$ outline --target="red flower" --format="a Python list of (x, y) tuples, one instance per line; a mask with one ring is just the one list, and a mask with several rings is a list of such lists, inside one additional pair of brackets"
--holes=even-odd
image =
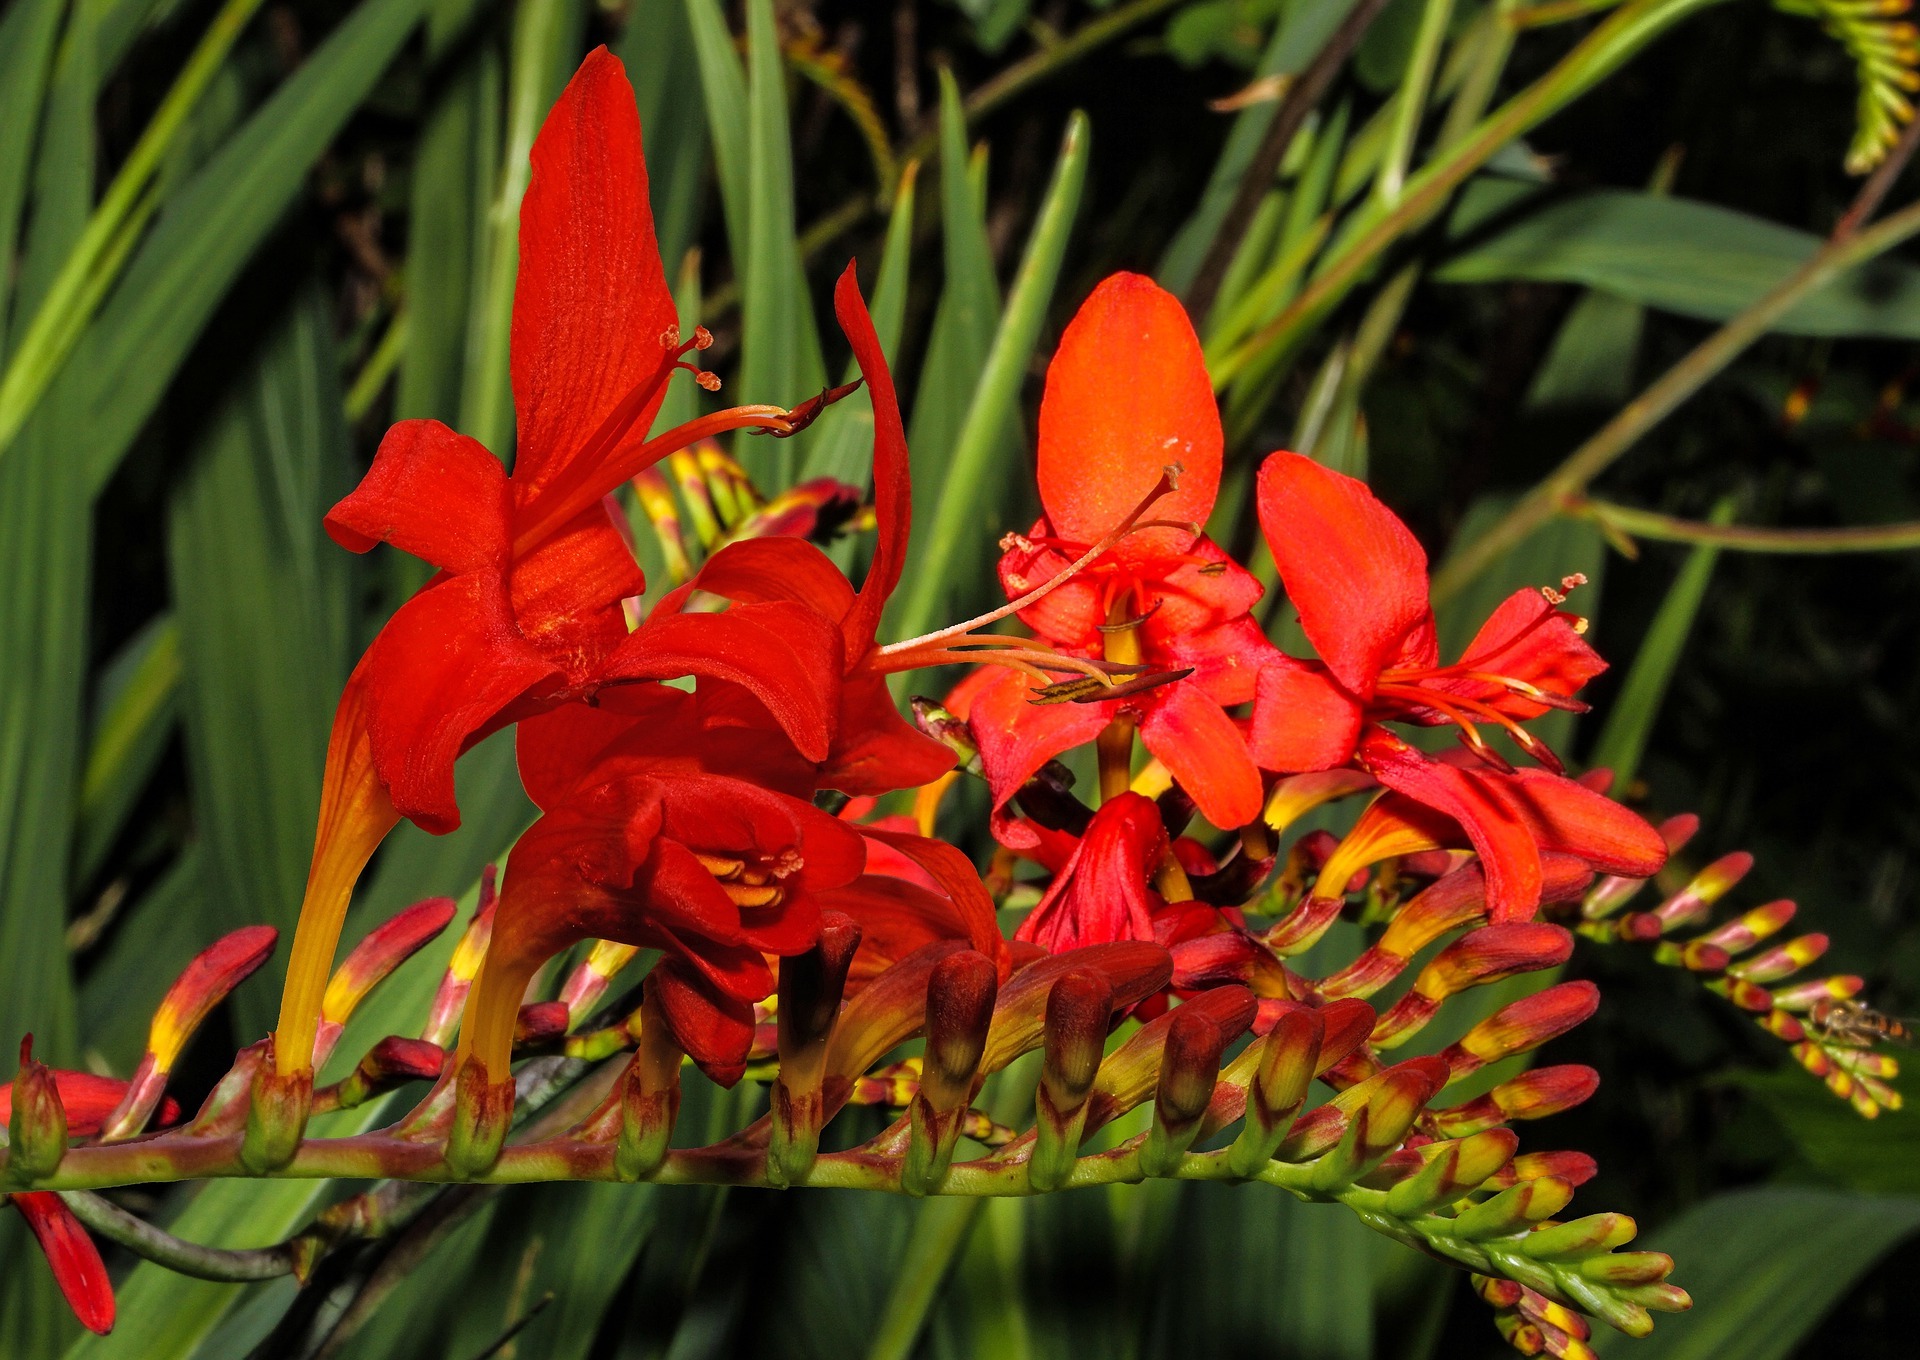
[(1131, 791), (1105, 801), (1095, 814), (1070, 857), (1054, 878), (1045, 895), (1016, 931), (1015, 939), (1037, 943), (1051, 953), (1120, 940), (1154, 940), (1153, 913), (1162, 903), (1148, 882), (1168, 852), (1168, 838), (1156, 803)]
[[(1568, 697), (1605, 666), (1580, 637), (1583, 622), (1558, 608), (1560, 596), (1523, 589), (1499, 606), (1454, 665), (1439, 662), (1424, 552), (1404, 525), (1361, 483), (1290, 452), (1270, 456), (1259, 474), (1257, 510), (1284, 585), (1321, 662), (1276, 659), (1260, 673), (1252, 730), (1254, 757), (1267, 769), (1293, 773), (1356, 764), (1388, 787), (1452, 820), (1482, 858), (1494, 922), (1530, 917), (1541, 897), (1541, 850), (1565, 850), (1610, 873), (1652, 874), (1665, 860), (1665, 848), (1655, 830), (1635, 814), (1559, 775), (1559, 761), (1519, 724), (1552, 708), (1584, 708)], [(1387, 721), (1457, 725), (1479, 761), (1472, 767), (1423, 755), (1380, 725)], [(1556, 772), (1514, 769), (1485, 742), (1478, 725), (1497, 725)]]
[(812, 771), (783, 751), (763, 712), (733, 686), (703, 684), (698, 695), (655, 684), (610, 691), (601, 707), (571, 706), (521, 724), (518, 745), (523, 783), (543, 814), (517, 843), (509, 859), (485, 963), (468, 1005), (460, 1048), (497, 1083), (508, 1073), (514, 1020), (528, 984), (542, 963), (575, 942), (593, 937), (659, 949), (664, 956), (649, 978), (679, 1045), (719, 1081), (736, 1080), (751, 1043), (753, 1003), (773, 993), (775, 980), (764, 956), (801, 953), (819, 938), (821, 893), (850, 883), (864, 868), (865, 850), (857, 831), (775, 785), (804, 789)]
[(1197, 529), (1213, 509), (1221, 469), (1222, 431), (1199, 343), (1178, 301), (1142, 276), (1118, 273), (1099, 285), (1069, 324), (1048, 371), (1039, 427), (1038, 478), (1044, 516), (1024, 539), (1016, 539), (1000, 561), (1001, 582), (1012, 599), (1054, 578), (1131, 513), (1170, 466), (1178, 466), (1176, 490), (1154, 503), (1150, 527), (1135, 530), (1079, 575), (1019, 612), (1036, 634), (1064, 654), (1190, 675), (1116, 699), (1035, 707), (1027, 678), (1011, 670), (986, 685), (971, 704), (971, 716), (998, 807), (1049, 758), (1093, 739), (1117, 717), (1137, 722), (1141, 737), (1216, 827), (1248, 824), (1260, 814), (1261, 780), (1240, 728), (1224, 710), (1253, 698), (1256, 675), (1275, 654), (1248, 613), (1263, 589)]
[(791, 428), (778, 407), (743, 407), (711, 415), (649, 440), (644, 437), (686, 352), (707, 343), (703, 331), (683, 345), (655, 241), (634, 95), (618, 59), (597, 48), (561, 95), (533, 147), (531, 176), (521, 208), (519, 260), (512, 328), (512, 377), (518, 422), (514, 473), (480, 444), (433, 421), (403, 421), (387, 434), (363, 483), (329, 513), (325, 526), (338, 543), (358, 553), (384, 541), (431, 563), (440, 571), (385, 626), (350, 677), (332, 728), (315, 853), (291, 958), (276, 1045), (276, 1066), (284, 1075), (310, 1066), (314, 1021), (352, 886), (375, 848), (401, 815), (438, 834), (459, 825), (452, 768), (462, 750), (516, 718), (592, 690), (606, 661), (628, 636), (621, 601), (641, 593), (645, 583), (602, 498), (631, 476), (674, 450), (729, 428)]
[[(951, 769), (953, 758), (947, 747), (920, 734), (900, 717), (889, 694), (876, 635), (884, 609), (902, 575), (911, 527), (911, 486), (905, 433), (891, 376), (850, 264), (834, 290), (836, 315), (850, 341), (872, 402), (874, 417), (874, 495), (878, 534), (872, 563), (858, 592), (818, 547), (795, 538), (768, 537), (738, 541), (715, 552), (691, 581), (662, 600), (648, 622), (655, 630), (706, 634), (712, 616), (682, 615), (696, 591), (732, 602), (723, 618), (742, 612), (776, 608), (803, 613), (816, 621), (829, 653), (814, 672), (831, 679), (818, 727), (805, 731), (818, 742), (819, 786), (858, 795), (883, 793), (926, 783)], [(633, 670), (624, 654), (608, 667), (608, 676), (626, 676)], [(636, 633), (633, 649), (649, 645)], [(797, 722), (788, 726), (800, 738)]]
[[(22, 1214), (44, 1253), (60, 1290), (82, 1325), (100, 1335), (110, 1331), (115, 1321), (115, 1304), (110, 1279), (98, 1250), (82, 1224), (56, 1193), (46, 1191), (14, 1192), (8, 1199)], [(66, 1115), (68, 1135), (82, 1137), (97, 1133), (128, 1090), (127, 1083), (82, 1072), (55, 1070), (52, 1075)], [(13, 1083), (0, 1084), (0, 1126), (11, 1121)]]

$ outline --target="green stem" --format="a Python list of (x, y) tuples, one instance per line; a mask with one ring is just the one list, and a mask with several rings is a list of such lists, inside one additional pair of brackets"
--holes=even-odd
[(1632, 537), (1664, 542), (1695, 544), (1748, 552), (1786, 554), (1820, 554), (1911, 550), (1920, 547), (1920, 521), (1831, 529), (1796, 529), (1725, 525), (1686, 520), (1601, 500), (1574, 498), (1564, 503), (1563, 514), (1589, 518)]
[(1829, 241), (1787, 279), (1703, 341), (1619, 412), (1519, 501), (1485, 533), (1456, 553), (1434, 577), (1433, 594), (1436, 603), (1457, 592), (1536, 528), (1564, 509), (1601, 473), (1651, 429), (1730, 364), (1804, 298), (1833, 282), (1848, 270), (1887, 251), (1920, 232), (1920, 202), (1851, 237)]
[(1414, 47), (1397, 93), (1386, 146), (1375, 182), (1375, 193), (1382, 204), (1390, 207), (1400, 196), (1423, 114), (1426, 110), (1433, 74), (1453, 11), (1453, 0), (1425, 0)]
[(147, 192), (189, 117), (262, 0), (226, 0), (121, 167), (37, 309), (0, 380), (0, 455), (4, 454), (64, 363), (129, 255), (133, 238), (157, 202)]
[(226, 1282), (254, 1282), (291, 1274), (294, 1269), (294, 1253), (288, 1245), (248, 1250), (225, 1250), (187, 1242), (166, 1232), (90, 1191), (62, 1191), (61, 1198), (81, 1222), (98, 1234), (124, 1246), (138, 1255), (178, 1273), (201, 1279)]
[(344, 398), (344, 408), (349, 421), (358, 421), (370, 410), (398, 366), (405, 352), (409, 334), (409, 312), (403, 307), (395, 312), (381, 338), (355, 378)]

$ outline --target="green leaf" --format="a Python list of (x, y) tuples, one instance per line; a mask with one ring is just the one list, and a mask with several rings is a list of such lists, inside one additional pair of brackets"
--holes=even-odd
[[(745, 251), (735, 236), (735, 259), (743, 280), (741, 356), (735, 401), (791, 406), (825, 386), (825, 370), (794, 226), (793, 170), (787, 111), (786, 77), (771, 0), (748, 0), (748, 188)], [(737, 446), (771, 462), (771, 470), (756, 475), (768, 493), (784, 490), (793, 483), (798, 453), (787, 440), (753, 439), (743, 434)]]
[[(1183, 294), (1191, 284), (1238, 193), (1242, 181), (1279, 107), (1274, 102), (1253, 105), (1238, 114), (1198, 205), (1164, 254), (1155, 275), (1164, 287)], [(1354, 0), (1305, 0), (1289, 7), (1257, 69), (1258, 76), (1297, 74), (1305, 68), (1353, 6)]]
[[(830, 407), (811, 430), (799, 437), (808, 442), (801, 479), (829, 476), (865, 488), (871, 481), (873, 424), (871, 402), (864, 392)], [(904, 319), (913, 234), (913, 175), (904, 176), (892, 210), (878, 277), (869, 302), (878, 339), (891, 366), (897, 362)], [(850, 361), (842, 382), (858, 378), (858, 366)]]
[[(1718, 555), (1718, 549), (1705, 544), (1692, 547), (1651, 624), (1588, 762), (1591, 766), (1613, 769), (1617, 786), (1623, 788), (1635, 777), (1693, 624), (1700, 610)], [(1735, 505), (1730, 499), (1718, 504), (1709, 519), (1714, 524), (1732, 523)]]
[[(1716, 205), (1653, 193), (1601, 191), (1556, 201), (1447, 262), (1434, 276), (1441, 282), (1483, 283), (1518, 279), (1585, 284), (1646, 305), (1705, 320), (1724, 321), (1746, 308), (1787, 277), (1820, 246), (1820, 237)], [(1861, 335), (1906, 339), (1920, 338), (1920, 268), (1884, 257), (1855, 270), (1801, 302), (1774, 329), (1784, 334), (1823, 336)]]
[(83, 773), (76, 822), (74, 882), (84, 885), (93, 877), (138, 800), (162, 755), (177, 719), (182, 666), (178, 623), (169, 613), (158, 616), (131, 639), (101, 673), (90, 726), (90, 743)]
[[(949, 72), (940, 77), (939, 159), (945, 277), (912, 406), (909, 435), (912, 463), (914, 523), (929, 526), (943, 504), (954, 446), (992, 343), (1000, 312), (1000, 295), (986, 229), (984, 203), (969, 178), (965, 117), (958, 89)], [(902, 618), (900, 596), (894, 604), (895, 621)], [(1018, 428), (1008, 429), (1009, 439), (1019, 440)]]
[(1920, 1195), (1920, 1112), (1911, 1107), (1884, 1110), (1873, 1120), (1863, 1120), (1848, 1103), (1835, 1097), (1823, 1084), (1792, 1064), (1784, 1063), (1775, 1071), (1739, 1074), (1738, 1087), (1753, 1094), (1769, 1115), (1778, 1123), (1806, 1162), (1824, 1177), (1848, 1190), (1884, 1194)]
[(750, 236), (748, 218), (749, 180), (749, 130), (747, 81), (734, 47), (719, 0), (685, 0), (686, 12), (693, 39), (728, 237), (734, 248), (736, 265), (745, 258), (745, 245)]
[(89, 965), (78, 1001), (86, 1055), (103, 1060), (110, 1071), (127, 1076), (143, 1052), (151, 1017), (180, 971), (213, 940), (203, 927), (207, 851), (202, 844), (189, 844), (154, 884), (123, 909), (123, 918)]
[[(256, 922), (291, 928), (302, 897), (320, 804), (320, 783), (334, 707), (350, 666), (351, 557), (324, 535), (321, 517), (347, 488), (352, 451), (344, 420), (326, 300), (310, 290), (277, 322), (255, 362), (244, 371), (209, 417), (198, 455), (175, 486), (169, 517), (169, 570), (185, 665), (184, 724), (197, 831), (210, 853), (201, 923), (210, 936)], [(272, 1028), (278, 989), (265, 977), (244, 986), (235, 998), (243, 1036)]]
[(66, 0), (20, 0), (0, 18), (0, 359), (9, 351), (5, 341), (14, 274), (16, 246), (30, 179), (34, 145), (40, 127), (41, 112), (54, 52), (54, 42)]
[(1920, 1200), (1788, 1187), (1765, 1187), (1723, 1194), (1703, 1202), (1647, 1238), (1646, 1247), (1670, 1253), (1678, 1263), (1673, 1277), (1696, 1302), (1690, 1314), (1661, 1318), (1650, 1338), (1635, 1340), (1602, 1328), (1593, 1339), (1601, 1356), (1633, 1357), (1637, 1360), (1712, 1360), (1737, 1355), (1742, 1360), (1783, 1360), (1812, 1334), (1824, 1316), (1883, 1255), (1920, 1227)]
[(413, 163), (406, 274), (407, 343), (399, 371), (394, 413), (401, 419), (429, 418), (455, 425), (460, 419), (473, 286), (487, 240), (487, 214), (499, 162), (501, 58), (493, 44), (476, 44), (430, 91)]
[(1526, 406), (1533, 410), (1581, 404), (1616, 406), (1632, 395), (1634, 371), (1645, 320), (1645, 308), (1638, 303), (1603, 291), (1589, 290), (1578, 299), (1560, 327), (1527, 393)]
[[(308, 170), (375, 84), (417, 23), (423, 0), (363, 0), (232, 138), (172, 197), (54, 387), (70, 390), (87, 420), (88, 475), (95, 492), (110, 478), (230, 284), (305, 185)], [(16, 446), (5, 461), (21, 461), (26, 451)]]
[(1008, 301), (955, 442), (950, 464), (936, 483), (938, 500), (916, 553), (910, 585), (897, 619), (901, 632), (913, 636), (938, 625), (960, 591), (980, 591), (990, 579), (990, 554), (1007, 525), (996, 522), (996, 491), (1024, 482), (1018, 443), (1005, 437), (1007, 426), (1017, 424), (1021, 388), (1050, 305), (1085, 180), (1090, 133), (1083, 113), (1070, 118), (1052, 180), (1031, 232)]
[(692, 28), (684, 5), (670, 0), (654, 0), (633, 7), (613, 50), (623, 59), (634, 87), (642, 125), (652, 207), (661, 251), (669, 279), (673, 277), (685, 252), (697, 239), (702, 201), (702, 178), (707, 159), (706, 120), (701, 98), (699, 66)]

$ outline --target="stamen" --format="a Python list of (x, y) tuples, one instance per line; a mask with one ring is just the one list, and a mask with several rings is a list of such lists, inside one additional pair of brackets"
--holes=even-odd
[(883, 663), (875, 668), (888, 673), (928, 664), (911, 658), (914, 653), (945, 644), (1019, 612), (1079, 575), (1115, 544), (1132, 532), (1140, 518), (1150, 506), (1174, 489), (1172, 476), (1177, 466), (1168, 469), (1140, 503), (1120, 524), (1088, 549), (1086, 553), (1048, 581), (999, 608), (958, 624), (913, 638), (885, 645), (877, 649), (875, 655)]
[(1133, 629), (1150, 619), (1161, 609), (1165, 602), (1165, 597), (1160, 597), (1143, 613), (1124, 621), (1096, 625), (1096, 630), (1104, 634), (1121, 634)]
[(810, 398), (794, 407), (788, 414), (788, 428), (784, 430), (760, 430), (753, 433), (770, 434), (777, 438), (788, 438), (810, 426), (830, 406), (858, 390), (865, 379), (857, 379), (841, 386), (824, 388), (817, 396)]
[(738, 878), (743, 873), (745, 866), (743, 861), (736, 859), (710, 855), (695, 852), (696, 857), (707, 871), (718, 880), (726, 881)]
[(784, 889), (778, 884), (754, 885), (728, 882), (720, 884), (728, 897), (738, 906), (746, 908), (761, 908), (777, 905), (784, 897)]

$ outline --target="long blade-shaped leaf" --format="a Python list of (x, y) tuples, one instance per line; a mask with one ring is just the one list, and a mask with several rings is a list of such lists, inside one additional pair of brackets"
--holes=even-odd
[[(169, 564), (186, 674), (184, 713), (188, 762), (199, 835), (210, 851), (204, 925), (209, 936), (261, 921), (287, 930), (295, 920), (309, 861), (332, 711), (349, 666), (350, 558), (320, 531), (325, 509), (345, 491), (352, 449), (344, 426), (328, 309), (311, 294), (288, 310), (253, 367), (242, 375), (209, 419), (200, 453), (175, 489), (170, 517)], [(264, 980), (237, 993), (239, 1033), (249, 1037), (272, 1027), (275, 986)]]
[(1920, 1199), (1786, 1187), (1766, 1187), (1720, 1195), (1695, 1207), (1648, 1238), (1646, 1246), (1671, 1254), (1679, 1264), (1674, 1279), (1691, 1293), (1696, 1303), (1690, 1314), (1663, 1321), (1650, 1337), (1638, 1341), (1603, 1329), (1593, 1340), (1600, 1355), (1648, 1360), (1712, 1360), (1737, 1354), (1743, 1360), (1782, 1360), (1815, 1332), (1826, 1312), (1891, 1248), (1920, 1229)]
[(1018, 446), (1002, 433), (1017, 420), (1020, 389), (1050, 304), (1084, 184), (1090, 135), (1085, 116), (1076, 113), (1069, 123), (1053, 178), (1031, 233), (1008, 302), (962, 424), (949, 467), (938, 484), (939, 502), (919, 541), (909, 592), (898, 616), (902, 632), (914, 636), (934, 626), (952, 604), (957, 589), (982, 594), (987, 588), (988, 556), (1007, 525), (997, 523), (994, 512), (1006, 504), (995, 493), (1014, 483)]

